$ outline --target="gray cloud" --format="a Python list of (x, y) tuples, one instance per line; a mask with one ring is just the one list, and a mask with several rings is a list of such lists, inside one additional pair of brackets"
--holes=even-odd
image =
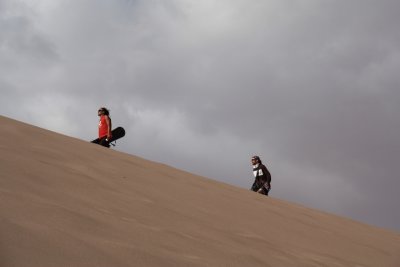
[(252, 154), (260, 154), (271, 170), (273, 177), (273, 196), (296, 202), (381, 226), (400, 230), (400, 215), (397, 211), (398, 195), (395, 191), (398, 186), (397, 167), (400, 149), (397, 139), (400, 129), (398, 117), (400, 100), (398, 71), (400, 63), (398, 21), (397, 11), (400, 4), (395, 1), (259, 1), (252, 3), (244, 1), (192, 1), (188, 0), (162, 1), (94, 1), (72, 2), (59, 0), (33, 4), (28, 1), (0, 1), (0, 58), (1, 114), (86, 140), (96, 137), (96, 111), (99, 106), (110, 107), (114, 125), (123, 125), (129, 134), (120, 141), (117, 149), (171, 165), (248, 189), (252, 181), (249, 158)]

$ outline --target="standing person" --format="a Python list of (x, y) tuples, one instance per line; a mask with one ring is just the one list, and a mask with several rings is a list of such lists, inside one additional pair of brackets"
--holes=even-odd
[(98, 127), (99, 137), (99, 144), (106, 147), (110, 147), (109, 143), (112, 137), (112, 126), (111, 119), (109, 115), (109, 111), (106, 107), (101, 107), (98, 111), (98, 115), (100, 118)]
[(255, 180), (251, 188), (252, 191), (265, 195), (269, 195), (268, 194), (271, 189), (271, 175), (267, 168), (266, 167), (262, 162), (259, 156), (254, 156), (251, 158), (251, 162), (253, 167), (253, 172), (255, 179)]

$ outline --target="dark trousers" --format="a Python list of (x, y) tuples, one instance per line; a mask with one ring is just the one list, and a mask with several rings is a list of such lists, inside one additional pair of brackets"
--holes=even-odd
[(101, 145), (105, 147), (109, 147), (108, 148), (110, 147), (110, 142), (108, 141), (106, 136), (102, 138), (99, 140), (99, 145)]
[(260, 187), (257, 183), (258, 182), (254, 182), (251, 188), (252, 191), (257, 192), (261, 189), (259, 188), (262, 188), (260, 192), (260, 194), (262, 194), (268, 196), (268, 194), (270, 190), (266, 188), (263, 186)]

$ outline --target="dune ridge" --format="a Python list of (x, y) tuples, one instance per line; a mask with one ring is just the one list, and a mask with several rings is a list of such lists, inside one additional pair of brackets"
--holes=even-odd
[(0, 134), (0, 210), (0, 266), (34, 267), (55, 266), (210, 266), (372, 266), (400, 267), (400, 233), (375, 227), (271, 197), (265, 197), (246, 190), (189, 173), (169, 166), (103, 147), (0, 116), (1, 129)]

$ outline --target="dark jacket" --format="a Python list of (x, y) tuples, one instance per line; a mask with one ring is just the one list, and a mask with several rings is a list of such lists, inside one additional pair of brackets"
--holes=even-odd
[(271, 179), (271, 175), (266, 166), (261, 163), (260, 164), (253, 166), (253, 171), (255, 178), (254, 185), (253, 183), (252, 189), (253, 191), (257, 191), (259, 189), (263, 187), (267, 190), (269, 191), (270, 187)]

